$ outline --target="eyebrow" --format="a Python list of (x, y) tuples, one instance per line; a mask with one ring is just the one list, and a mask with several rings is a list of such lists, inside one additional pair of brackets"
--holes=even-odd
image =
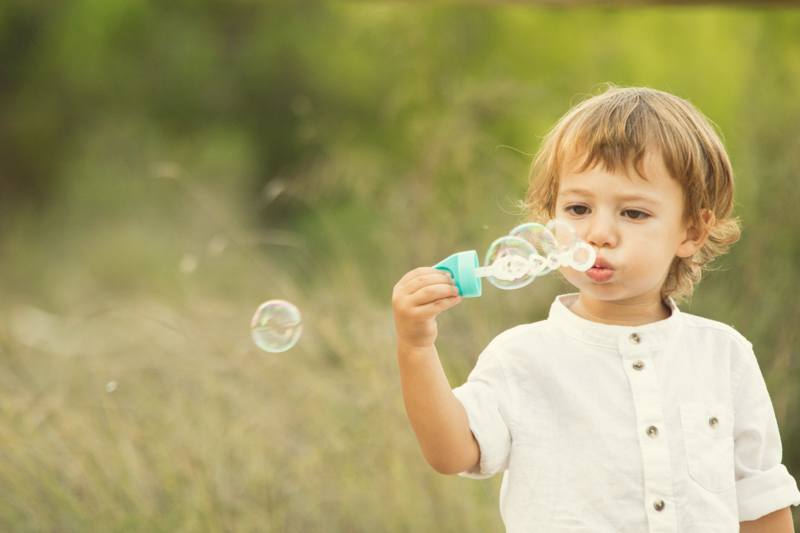
[[(624, 195), (617, 197), (618, 199), (626, 202), (635, 201), (644, 201), (654, 203), (660, 203), (658, 199), (654, 196), (631, 194), (629, 195)], [(586, 189), (576, 188), (571, 188), (558, 192), (559, 196), (566, 195), (589, 196), (593, 196), (592, 192)]]

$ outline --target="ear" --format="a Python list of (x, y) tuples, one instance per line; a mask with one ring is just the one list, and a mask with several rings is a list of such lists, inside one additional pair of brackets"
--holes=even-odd
[(676, 251), (676, 256), (684, 258), (691, 256), (703, 247), (709, 237), (710, 231), (715, 222), (715, 217), (712, 211), (708, 209), (703, 209), (701, 213), (701, 219), (699, 225), (691, 220), (686, 229), (685, 238)]

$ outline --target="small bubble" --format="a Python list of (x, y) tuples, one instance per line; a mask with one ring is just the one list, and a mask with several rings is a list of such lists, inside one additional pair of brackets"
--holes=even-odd
[(56, 332), (63, 329), (64, 325), (62, 319), (58, 316), (29, 305), (20, 305), (11, 310), (9, 324), (11, 333), (17, 341), (29, 346), (42, 346), (46, 345)]
[(488, 230), (490, 226), (486, 225), (484, 225), (483, 228), (484, 230)]
[(226, 237), (221, 235), (219, 235), (212, 238), (209, 242), (207, 246), (207, 255), (211, 257), (217, 257), (221, 255), (228, 246), (228, 241)]
[(198, 265), (198, 259), (194, 255), (188, 254), (183, 256), (180, 262), (180, 269), (184, 274), (189, 275), (193, 273), (197, 269)]
[(111, 393), (117, 390), (118, 385), (117, 381), (111, 380), (113, 381), (110, 381), (106, 384), (105, 389), (107, 393)]
[(279, 178), (276, 178), (267, 183), (262, 192), (264, 198), (268, 204), (275, 200), (286, 188), (284, 181)]
[(254, 343), (261, 349), (268, 352), (279, 353), (290, 349), (297, 343), (302, 331), (302, 319), (299, 311), (296, 306), (289, 302), (281, 300), (270, 300), (260, 306), (254, 315), (251, 322), (251, 333)]
[(176, 163), (172, 162), (160, 162), (155, 165), (154, 173), (156, 178), (167, 179), (177, 179), (180, 174), (181, 170), (180, 166)]

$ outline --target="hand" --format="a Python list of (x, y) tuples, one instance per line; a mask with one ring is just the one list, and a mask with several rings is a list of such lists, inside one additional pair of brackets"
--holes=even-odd
[(431, 267), (422, 267), (407, 273), (394, 287), (392, 301), (398, 340), (398, 345), (402, 344), (415, 348), (423, 348), (433, 346), (437, 333), (436, 316), (443, 311), (452, 307), (461, 301), (461, 297), (453, 279), (449, 272), (435, 269)]

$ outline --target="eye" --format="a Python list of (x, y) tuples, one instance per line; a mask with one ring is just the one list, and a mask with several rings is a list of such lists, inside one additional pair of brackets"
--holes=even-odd
[(651, 216), (641, 211), (630, 209), (623, 211), (623, 215), (627, 218), (635, 220), (643, 220)]
[(584, 205), (570, 205), (565, 208), (566, 211), (574, 215), (579, 216), (585, 215), (589, 212), (589, 208)]

